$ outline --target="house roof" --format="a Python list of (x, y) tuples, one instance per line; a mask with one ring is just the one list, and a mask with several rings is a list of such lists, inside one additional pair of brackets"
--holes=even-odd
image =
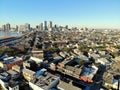
[(9, 74), (17, 74), (17, 72), (13, 70), (11, 70), (11, 69), (7, 71)]

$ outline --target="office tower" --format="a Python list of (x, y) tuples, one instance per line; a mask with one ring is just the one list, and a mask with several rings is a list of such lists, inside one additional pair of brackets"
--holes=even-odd
[(17, 24), (15, 30), (18, 31), (18, 27)]
[(41, 23), (40, 26), (41, 26), (41, 30), (43, 30), (43, 23)]
[(68, 25), (66, 25), (65, 28), (68, 29)]
[(25, 26), (25, 30), (30, 31), (30, 24), (26, 23)]
[(54, 28), (57, 28), (57, 25), (55, 23)]
[(48, 29), (52, 28), (52, 21), (49, 21), (48, 24)]
[(10, 28), (10, 24), (8, 22), (5, 27), (6, 31), (8, 31), (12, 28)]
[(5, 25), (2, 25), (2, 30), (5, 31), (6, 27)]
[(20, 31), (25, 31), (26, 29), (25, 30), (25, 25), (20, 25), (19, 30)]
[(44, 27), (43, 25), (44, 30), (47, 30), (47, 21), (44, 21)]
[(52, 29), (52, 21), (49, 21), (48, 24), (48, 30), (51, 31)]
[(43, 30), (43, 23), (40, 23), (38, 27), (39, 30)]

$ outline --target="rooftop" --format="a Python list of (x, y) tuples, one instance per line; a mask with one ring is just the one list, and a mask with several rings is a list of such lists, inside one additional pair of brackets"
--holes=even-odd
[(37, 51), (32, 51), (32, 53), (43, 53), (43, 51), (41, 50)]
[(15, 65), (11, 68), (15, 69), (13, 68), (20, 69), (21, 67), (17, 65)]
[(34, 71), (24, 68), (23, 71), (23, 73), (29, 74), (30, 75), (34, 75), (36, 73)]
[(17, 74), (17, 72), (13, 70), (11, 70), (11, 69), (7, 71), (9, 74)]
[(9, 77), (9, 74), (6, 72), (0, 74), (0, 79), (7, 81)]
[(105, 72), (103, 76), (105, 82), (111, 84), (112, 84), (113, 80), (114, 79), (112, 74), (107, 72)]
[(30, 60), (32, 60), (38, 63), (41, 62), (43, 62), (43, 60), (35, 57), (30, 57)]
[(23, 58), (15, 57), (7, 57), (9, 58), (5, 58), (3, 61), (3, 64), (10, 64), (15, 62), (23, 60), (21, 59)]
[(40, 76), (37, 78), (31, 81), (31, 82), (40, 87), (46, 90), (47, 88), (48, 90), (49, 85), (53, 83), (54, 81), (59, 80), (59, 77), (56, 76), (50, 73), (47, 73), (47, 75), (41, 76)]
[(91, 79), (93, 78), (96, 73), (98, 69), (96, 66), (91, 66), (93, 67), (83, 67), (82, 71), (80, 75), (81, 76)]
[(18, 85), (19, 82), (18, 81), (14, 81), (10, 80), (9, 83), (10, 88), (11, 87), (16, 87), (14, 86)]
[[(77, 68), (70, 66), (67, 65), (67, 67), (66, 65), (64, 70), (69, 70), (65, 73), (68, 75), (73, 76), (73, 77), (78, 78), (82, 70), (81, 68)], [(71, 71), (73, 73), (68, 72)]]
[(10, 75), (6, 72), (2, 72), (4, 73), (1, 73), (1, 75), (6, 76), (6, 77)]
[(65, 69), (72, 71), (77, 74), (77, 73), (80, 74), (81, 72), (81, 68), (77, 68), (70, 66), (66, 65), (68, 66), (65, 66)]

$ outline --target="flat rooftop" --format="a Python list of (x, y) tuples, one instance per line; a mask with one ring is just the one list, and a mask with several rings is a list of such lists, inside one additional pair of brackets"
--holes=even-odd
[(4, 73), (1, 73), (1, 75), (6, 77), (10, 75), (6, 72), (2, 72)]
[(19, 82), (17, 81), (9, 81), (9, 85), (11, 88), (17, 86)]
[(56, 76), (50, 73), (47, 73), (47, 75), (41, 76), (40, 76), (37, 78), (31, 81), (31, 82), (40, 87), (43, 89), (47, 90), (50, 84), (54, 83), (53, 82), (58, 80), (59, 82), (59, 77)]
[(6, 71), (10, 74), (19, 74), (15, 71), (10, 69), (11, 70)]
[(82, 71), (80, 75), (81, 76), (91, 79), (93, 78), (96, 73), (98, 69), (98, 68), (94, 66), (92, 67), (83, 67)]
[(18, 61), (22, 61), (22, 58), (16, 57), (7, 57), (9, 58), (5, 58), (2, 62), (4, 64), (10, 64)]
[(23, 73), (30, 75), (34, 75), (36, 73), (34, 71), (27, 69), (24, 68), (23, 71)]

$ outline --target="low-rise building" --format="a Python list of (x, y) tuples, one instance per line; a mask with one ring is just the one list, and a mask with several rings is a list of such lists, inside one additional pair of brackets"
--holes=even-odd
[(42, 59), (34, 57), (30, 57), (30, 60), (32, 60), (36, 62), (36, 63), (40, 63), (43, 62), (43, 57)]
[(68, 66), (65, 66), (64, 70), (63, 68), (63, 73), (67, 75), (71, 76), (77, 79), (79, 79), (80, 74), (82, 70), (81, 68), (77, 68), (70, 66), (66, 65)]
[(82, 71), (80, 75), (80, 80), (84, 80), (82, 81), (91, 83), (94, 81), (92, 80), (96, 73), (97, 73), (98, 69), (95, 65), (90, 66), (92, 67), (85, 67), (85, 65), (82, 69)]
[[(9, 90), (6, 88), (8, 85), (8, 83), (3, 81), (3, 80), (0, 79), (0, 84), (4, 90)], [(0, 77), (1, 77), (1, 76), (0, 75)]]
[[(117, 90), (118, 90), (118, 85), (119, 81), (118, 80), (120, 79), (116, 79), (114, 75), (108, 72), (105, 72), (103, 76), (103, 80), (104, 80), (103, 86), (107, 87), (108, 89), (112, 89), (110, 88)], [(120, 88), (120, 83), (119, 86)]]
[(31, 70), (24, 68), (22, 72), (23, 72), (23, 75), (26, 80), (29, 81), (33, 80), (35, 77), (35, 72)]
[(19, 73), (11, 69), (6, 72), (12, 77), (10, 78), (15, 79), (19, 77), (21, 75)]
[(46, 73), (48, 74), (40, 76), (36, 78), (35, 78), (29, 82), (29, 85), (32, 90), (50, 90), (52, 88), (57, 86), (59, 82), (59, 80), (60, 78), (50, 73)]
[(7, 81), (11, 78), (10, 75), (6, 72), (4, 72), (0, 74), (0, 79), (6, 81)]
[(8, 88), (10, 89), (8, 90), (19, 90), (19, 86), (18, 82), (12, 81), (10, 81), (9, 84)]
[(43, 60), (44, 54), (42, 50), (38, 50), (40, 51), (31, 51), (33, 57), (35, 57)]
[(59, 55), (64, 58), (68, 55), (64, 52), (60, 52)]
[(20, 66), (16, 65), (12, 67), (12, 70), (16, 71), (20, 73), (21, 73), (22, 69)]
[(11, 68), (15, 65), (21, 65), (23, 62), (22, 58), (16, 57), (9, 57), (4, 59), (2, 59), (4, 60), (0, 62), (0, 67), (5, 69), (6, 70), (13, 69)]
[(105, 58), (101, 58), (97, 59), (96, 63), (99, 63), (106, 66), (108, 65), (112, 65), (110, 64), (112, 63)]
[[(0, 74), (0, 83), (4, 90), (19, 90), (19, 82), (18, 81), (13, 81), (13, 79), (18, 78), (16, 76), (14, 76), (14, 74), (12, 73), (10, 74), (10, 70), (9, 73), (6, 72)], [(12, 75), (13, 75), (13, 76)], [(14, 76), (14, 77), (13, 76)]]

